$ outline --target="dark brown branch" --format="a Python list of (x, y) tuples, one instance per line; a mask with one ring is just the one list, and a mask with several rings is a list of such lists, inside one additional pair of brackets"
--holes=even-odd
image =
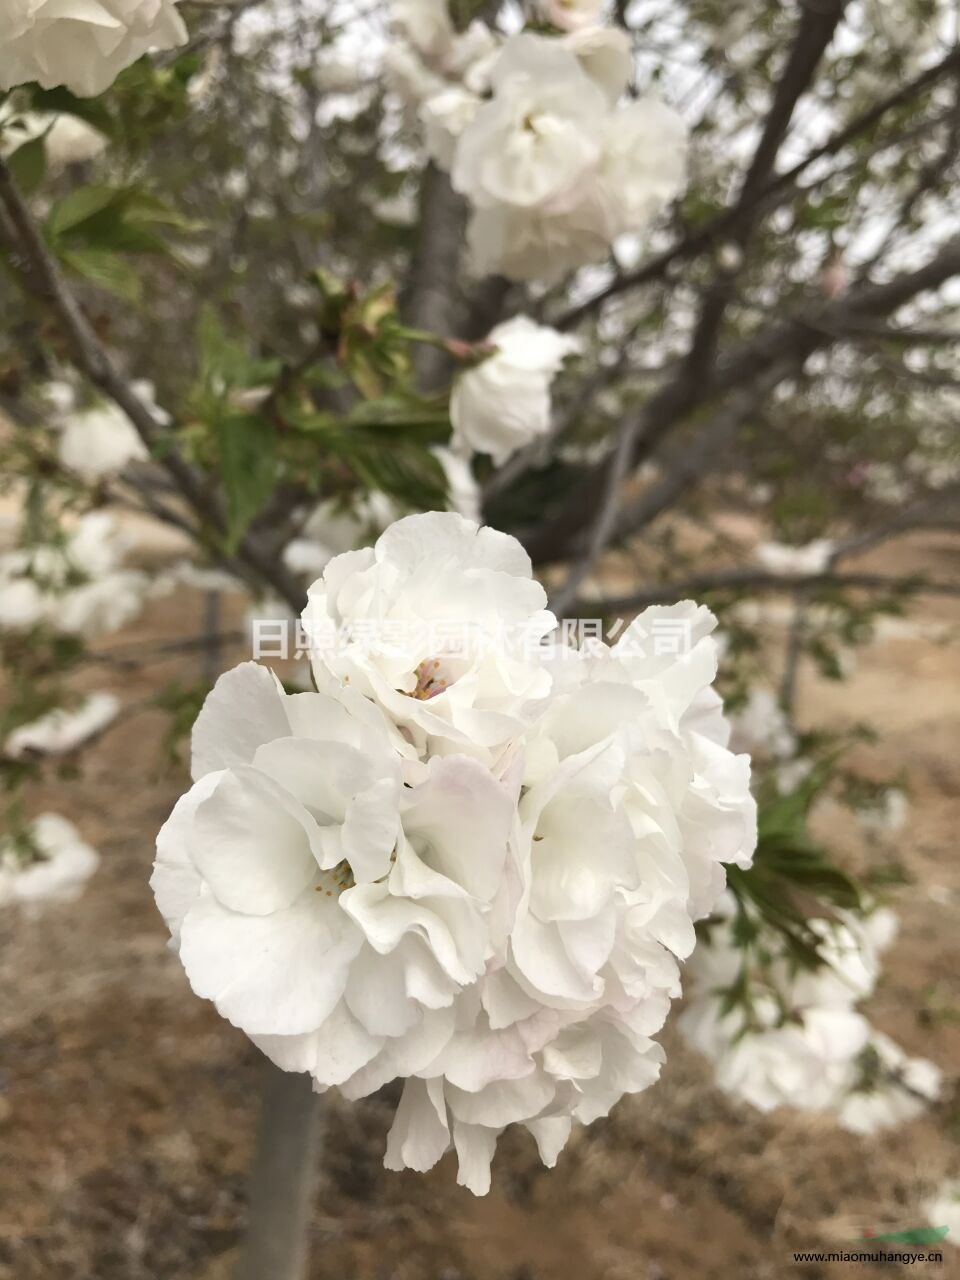
[(799, 589), (857, 589), (894, 594), (907, 592), (928, 595), (960, 596), (960, 581), (950, 582), (863, 572), (787, 575), (751, 568), (736, 568), (701, 574), (615, 597), (586, 598), (577, 602), (574, 611), (578, 616), (590, 617), (628, 614), (654, 604), (672, 603), (688, 597), (700, 597), (706, 593), (734, 591), (738, 592), (795, 594)]
[[(846, 8), (848, 0), (802, 0), (799, 22), (783, 71), (775, 87), (771, 104), (754, 154), (733, 205), (736, 218), (730, 241), (738, 249), (740, 262), (762, 213), (757, 196), (769, 183), (780, 148), (786, 137), (798, 103), (809, 87)], [(687, 373), (694, 378), (702, 377), (714, 361), (725, 316), (735, 296), (736, 280), (741, 268), (718, 270), (716, 277), (704, 294), (687, 355)]]
[[(883, 99), (833, 135), (790, 169), (773, 177), (761, 187), (753, 191), (751, 201), (742, 209), (735, 205), (719, 214), (631, 273), (619, 277), (597, 293), (553, 320), (554, 327), (566, 330), (573, 327), (595, 312), (611, 297), (666, 278), (675, 265), (696, 257), (735, 233), (740, 219), (760, 206), (766, 213), (792, 198), (799, 178), (818, 161), (837, 154), (859, 137), (867, 133), (887, 115), (917, 98), (960, 67), (960, 48), (954, 48), (940, 61)], [(898, 135), (891, 140), (892, 145), (902, 138)]]
[[(21, 252), (39, 297), (55, 315), (72, 348), (75, 361), (86, 377), (127, 415), (144, 444), (167, 470), (179, 492), (204, 524), (223, 534), (224, 520), (214, 496), (207, 492), (200, 478), (175, 449), (163, 425), (125, 379), (84, 314), (38, 230), (6, 164), (0, 158), (0, 202), (17, 238), (14, 250)], [(266, 553), (248, 537), (238, 546), (237, 559), (258, 582), (265, 582), (297, 610), (303, 603), (303, 589), (277, 559)]]
[[(692, 380), (684, 371), (659, 390), (639, 412), (641, 423), (633, 438), (646, 457), (667, 433), (712, 399), (741, 387), (750, 386), (783, 360), (799, 366), (814, 352), (838, 342), (845, 332), (884, 318), (924, 291), (935, 289), (960, 272), (960, 235), (948, 241), (922, 268), (900, 274), (886, 283), (862, 285), (836, 301), (818, 309), (767, 327), (736, 346), (722, 357), (710, 376)], [(535, 528), (520, 531), (519, 535), (536, 563), (562, 558), (583, 544), (581, 531), (588, 525), (603, 497), (609, 460), (587, 471), (559, 510)]]
[[(421, 188), (419, 229), (401, 308), (406, 320), (412, 327), (443, 336), (454, 336), (461, 302), (458, 292), (459, 263), (467, 209), (465, 200), (454, 191), (446, 174), (431, 162), (424, 171)], [(448, 370), (448, 356), (438, 347), (426, 343), (417, 345), (415, 352), (416, 372), (421, 388), (427, 391), (436, 390), (442, 385)]]
[(596, 566), (603, 552), (613, 539), (640, 528), (674, 503), (680, 495), (697, 482), (720, 453), (729, 446), (746, 417), (755, 409), (772, 387), (789, 372), (789, 367), (774, 367), (755, 387), (734, 396), (697, 435), (697, 439), (665, 476), (621, 512), (621, 487), (626, 475), (633, 438), (625, 434), (621, 439), (615, 466), (611, 468), (608, 488), (585, 553), (551, 601), (551, 607), (559, 617), (573, 603), (582, 584)]

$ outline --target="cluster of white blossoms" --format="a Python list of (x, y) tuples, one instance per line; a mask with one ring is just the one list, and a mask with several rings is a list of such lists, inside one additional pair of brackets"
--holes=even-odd
[[(387, 1167), (427, 1170), (453, 1145), (463, 1185), (484, 1194), (498, 1134), (514, 1122), (531, 1130), (546, 1164), (553, 1164), (575, 1121), (588, 1123), (657, 1078), (664, 1056), (654, 1039), (680, 989), (679, 963), (694, 949), (694, 921), (710, 912), (724, 888), (724, 862), (749, 865), (757, 833), (747, 757), (730, 753), (719, 699), (710, 687), (716, 671), (713, 616), (690, 602), (642, 614), (613, 648), (594, 641), (579, 651), (541, 644), (556, 628), (526, 554), (514, 539), (451, 513), (426, 513), (395, 522), (372, 547), (336, 556), (312, 588), (304, 616), (317, 691), (287, 695), (269, 670), (248, 662), (221, 677), (201, 712), (193, 733), (193, 788), (179, 800), (159, 836), (152, 886), (191, 985), (283, 1069), (310, 1073), (319, 1092), (337, 1085), (349, 1099), (368, 1095), (396, 1077), (406, 1082), (387, 1145)], [(666, 619), (689, 638), (685, 646), (659, 646), (650, 639)], [(333, 648), (324, 639), (347, 626), (351, 639)]]
[(787, 577), (799, 577), (816, 575), (827, 572), (836, 549), (835, 542), (826, 538), (819, 538), (801, 546), (796, 546), (774, 542), (765, 542), (758, 545), (755, 550), (756, 559), (769, 572)]
[(576, 267), (603, 260), (618, 237), (641, 232), (682, 188), (686, 170), (686, 130), (679, 116), (652, 95), (622, 103), (633, 69), (629, 38), (622, 30), (599, 25), (599, 5), (552, 1), (544, 5), (541, 17), (557, 34), (524, 31), (504, 39), (476, 21), (463, 34), (455, 31), (444, 0), (403, 0), (395, 8), (395, 23), (403, 41), (387, 52), (387, 71), (395, 88), (418, 112), (428, 152), (472, 206), (468, 237), (473, 267), (479, 274), (498, 273), (513, 279), (554, 283)]
[(714, 1063), (718, 1087), (765, 1112), (781, 1107), (833, 1112), (842, 1128), (866, 1135), (912, 1118), (940, 1094), (940, 1070), (926, 1059), (910, 1058), (890, 1038), (875, 1030), (855, 1006), (872, 994), (880, 972), (880, 954), (895, 936), (896, 920), (890, 911), (879, 909), (864, 918), (807, 921), (822, 940), (819, 949), (825, 964), (814, 970), (796, 969), (784, 954), (774, 956), (763, 970), (749, 974), (749, 1004), (729, 1000), (728, 994), (742, 979), (749, 958), (734, 936), (735, 906), (727, 895), (720, 906), (721, 922), (711, 925), (708, 939), (700, 942), (689, 966), (691, 999), (677, 1022), (686, 1040)]
[(9, 836), (0, 841), (0, 907), (18, 905), (29, 914), (35, 914), (45, 902), (73, 902), (79, 897), (86, 882), (96, 870), (100, 861), (98, 853), (82, 839), (75, 826), (65, 818), (53, 813), (44, 813), (32, 821), (19, 841)]
[(0, 630), (27, 631), (42, 624), (59, 633), (93, 638), (119, 629), (139, 613), (150, 584), (144, 572), (122, 567), (129, 546), (111, 513), (96, 511), (82, 516), (63, 541), (20, 547), (0, 554)]
[(94, 96), (107, 90), (120, 72), (150, 50), (168, 50), (186, 42), (187, 32), (174, 0), (38, 0), (4, 0), (0, 7), (0, 89), (7, 90), (21, 84), (36, 82), (46, 90), (64, 85), (77, 96)]
[(32, 720), (11, 730), (3, 742), (2, 755), (9, 759), (27, 759), (32, 757), (66, 755), (76, 750), (100, 734), (115, 721), (120, 711), (120, 700), (111, 692), (99, 691), (87, 695), (75, 708), (57, 707)]

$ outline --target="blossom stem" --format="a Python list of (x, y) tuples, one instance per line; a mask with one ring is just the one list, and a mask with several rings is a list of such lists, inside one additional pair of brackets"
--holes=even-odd
[(308, 1076), (283, 1071), (266, 1062), (257, 1143), (249, 1187), (247, 1229), (234, 1280), (304, 1280), (308, 1257), (308, 1227), (315, 1183), (319, 1142), (319, 1106)]

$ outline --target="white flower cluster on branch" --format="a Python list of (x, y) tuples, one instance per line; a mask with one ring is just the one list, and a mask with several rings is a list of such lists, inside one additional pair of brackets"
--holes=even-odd
[(175, 0), (33, 0), (5, 0), (0, 7), (0, 89), (7, 90), (17, 85), (35, 81), (47, 89), (63, 85), (78, 96), (94, 96), (105, 91), (122, 71), (149, 50), (168, 50), (186, 42), (187, 34)]
[(622, 30), (598, 26), (596, 4), (547, 3), (543, 17), (557, 29), (555, 36), (525, 31), (503, 40), (477, 21), (463, 34), (454, 30), (444, 0), (405, 0), (395, 8), (395, 22), (403, 41), (387, 51), (387, 71), (393, 85), (418, 112), (428, 153), (451, 177), (454, 188), (469, 199), (472, 212), (468, 235), (474, 269), (480, 274), (497, 273), (513, 279), (554, 283), (579, 266), (604, 259), (618, 236), (640, 233), (682, 187), (686, 170), (686, 130), (678, 115), (652, 95), (621, 103), (633, 72), (629, 38)]
[[(694, 949), (694, 921), (710, 912), (725, 885), (724, 862), (749, 865), (757, 833), (747, 757), (731, 754), (714, 680), (713, 615), (689, 602), (644, 613), (613, 648), (594, 641), (580, 651), (540, 646), (556, 625), (520, 543), (450, 512), (400, 519), (370, 548), (336, 556), (312, 588), (303, 621), (312, 642), (316, 692), (287, 695), (269, 671), (249, 662), (220, 677), (193, 730), (193, 788), (180, 799), (159, 837), (152, 885), (191, 985), (281, 1066), (357, 1099), (400, 1077), (406, 1084), (387, 1146), (387, 1167), (425, 1170), (455, 1146), (462, 1183), (484, 1194), (498, 1133), (515, 1122), (532, 1132), (545, 1163), (553, 1164), (575, 1121), (588, 1123), (657, 1078), (664, 1056), (654, 1039), (680, 989), (679, 964)], [(690, 641), (665, 653), (649, 639), (666, 620)], [(348, 624), (352, 639), (335, 648), (323, 640)]]
[(27, 631), (36, 626), (44, 625), (59, 633), (94, 638), (119, 629), (139, 613), (149, 587), (149, 578), (141, 571), (122, 567), (128, 544), (111, 513), (98, 511), (83, 515), (63, 541), (20, 547), (0, 554), (0, 630)]
[[(880, 971), (880, 955), (896, 935), (896, 917), (881, 909), (862, 919), (847, 914), (843, 919), (808, 921), (821, 940), (822, 967), (812, 970), (795, 967), (784, 954), (773, 954), (760, 972), (747, 974), (748, 952), (736, 936), (736, 911), (727, 897), (722, 904), (723, 919), (710, 927), (708, 940), (701, 941), (688, 968), (692, 998), (677, 1022), (686, 1040), (714, 1063), (718, 1087), (765, 1112), (781, 1106), (833, 1112), (842, 1128), (866, 1135), (912, 1118), (939, 1095), (941, 1074), (933, 1062), (908, 1056), (894, 1041), (872, 1027), (856, 1006), (873, 993)], [(739, 988), (742, 999), (730, 999)]]
[(8, 836), (0, 844), (0, 906), (18, 905), (29, 914), (36, 914), (45, 902), (74, 902), (81, 894), (86, 881), (95, 873), (100, 861), (99, 854), (82, 839), (75, 826), (60, 815), (45, 812), (31, 822), (19, 842)]

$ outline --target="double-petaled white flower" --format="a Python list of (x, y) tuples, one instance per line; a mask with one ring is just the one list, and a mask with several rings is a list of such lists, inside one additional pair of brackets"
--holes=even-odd
[(480, 208), (504, 204), (525, 209), (570, 199), (601, 157), (600, 135), (607, 110), (606, 97), (561, 42), (523, 33), (507, 43), (494, 66), (491, 77), (492, 94), (460, 136), (451, 172), (453, 186)]
[(522, 733), (527, 706), (550, 693), (551, 681), (536, 652), (537, 642), (554, 627), (542, 586), (532, 579), (530, 559), (515, 539), (450, 513), (430, 513), (397, 521), (378, 540), (375, 547), (347, 553), (334, 559), (311, 589), (302, 622), (311, 642), (314, 673), (321, 689), (331, 676), (374, 701), (405, 733), (420, 753), (455, 750), (491, 759)]
[(345, 687), (332, 694), (284, 694), (271, 673), (247, 663), (221, 678), (196, 724), (193, 743), (194, 786), (178, 803), (160, 835), (152, 885), (192, 986), (286, 1070), (309, 1071), (320, 1088), (342, 1083), (362, 1071), (382, 1082), (427, 1066), (450, 1037), (454, 1024), (454, 999), (480, 977), (489, 955), (504, 944), (497, 902), (502, 886), (511, 808), (507, 791), (478, 762), (455, 755), (430, 761), (406, 786), (407, 744), (371, 701)]
[(513, 452), (549, 431), (551, 419), (550, 387), (565, 358), (579, 350), (581, 345), (578, 339), (537, 324), (525, 316), (517, 316), (492, 330), (486, 341), (496, 349), (488, 358), (456, 379), (451, 393), (450, 411), (454, 443), (464, 450), (489, 454), (497, 465), (502, 464)]
[(47, 89), (63, 85), (79, 96), (94, 96), (107, 89), (123, 69), (151, 50), (168, 50), (185, 42), (188, 36), (174, 0), (72, 0), (68, 5), (59, 0), (5, 0), (0, 10), (0, 90), (35, 81)]
[(453, 186), (468, 198), (473, 210), (467, 235), (474, 267), (480, 272), (499, 272), (515, 279), (555, 281), (576, 267), (602, 258), (620, 236), (639, 233), (681, 188), (685, 177), (686, 133), (680, 118), (660, 101), (649, 96), (623, 106), (618, 104), (633, 71), (629, 42), (623, 32), (590, 26), (556, 38), (526, 33), (508, 39), (491, 67), (489, 97), (481, 102), (469, 94), (455, 100), (447, 93), (425, 98), (421, 111), (433, 157), (450, 170)]
[[(555, 1161), (575, 1121), (588, 1123), (657, 1078), (664, 1055), (653, 1039), (679, 990), (678, 963), (694, 945), (693, 920), (711, 909), (724, 884), (723, 861), (749, 862), (755, 835), (748, 762), (727, 752), (724, 724), (710, 686), (717, 665), (710, 614), (691, 605), (647, 612), (615, 648), (545, 651), (538, 642), (554, 625), (525, 553), (513, 539), (449, 513), (398, 520), (370, 549), (337, 555), (311, 590), (304, 620), (319, 692), (286, 695), (268, 672), (249, 663), (222, 677), (199, 718), (193, 738), (194, 786), (178, 803), (160, 835), (153, 886), (191, 984), (285, 1069), (310, 1072), (318, 1090), (337, 1085), (348, 1098), (363, 1097), (398, 1076), (406, 1085), (387, 1147), (387, 1166), (426, 1169), (452, 1145), (458, 1153), (461, 1182), (484, 1193), (498, 1134), (510, 1123), (528, 1127), (548, 1165)], [(664, 623), (688, 633), (690, 645), (662, 652), (654, 640)]]

